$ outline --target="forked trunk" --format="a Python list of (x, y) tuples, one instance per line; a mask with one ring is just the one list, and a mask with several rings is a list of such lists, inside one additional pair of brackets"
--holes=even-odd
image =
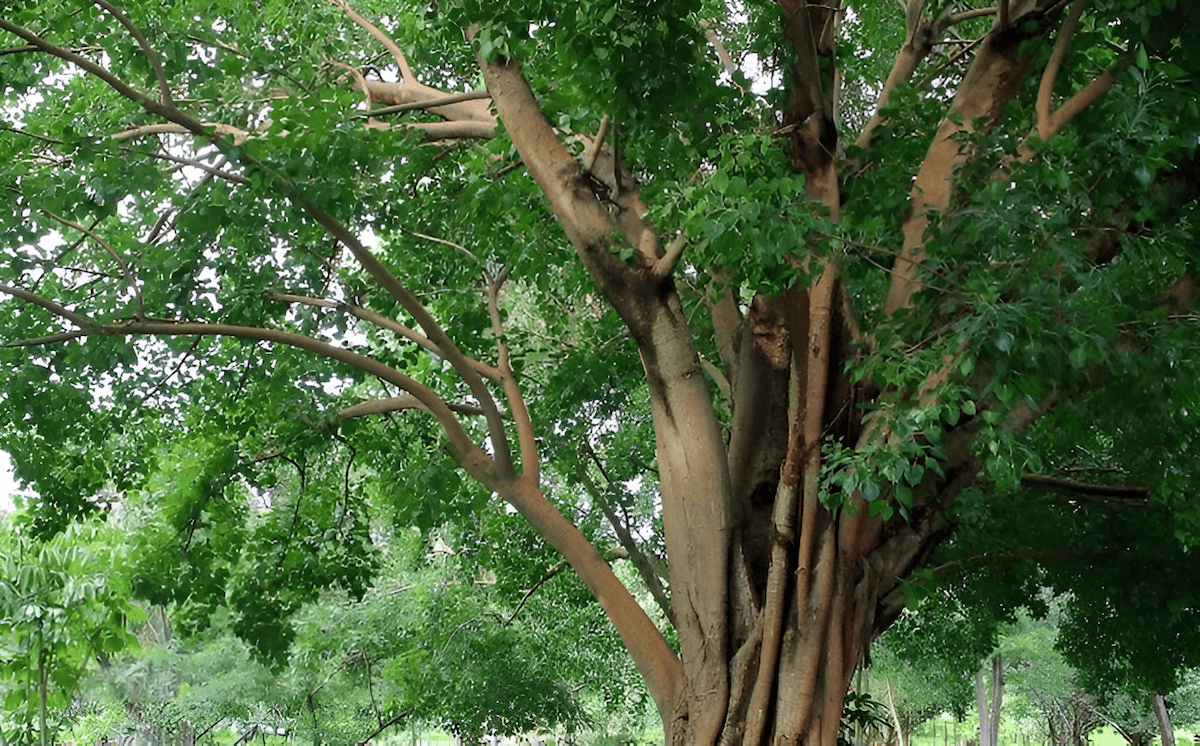
[[(589, 148), (595, 155), (576, 161), (547, 122), (515, 62), (480, 62), (487, 86), (505, 128), (595, 282), (621, 316), (640, 350), (654, 419), (666, 546), (679, 655), (675, 658), (629, 595), (612, 590), (615, 578), (546, 507), (535, 482), (476, 476), (515, 503), (564, 554), (594, 590), (637, 661), (662, 714), (668, 744), (765, 743), (835, 746), (850, 679), (873, 637), (900, 612), (898, 582), (936, 545), (946, 508), (979, 472), (979, 462), (968, 454), (973, 429), (966, 421), (944, 433), (940, 463), (913, 486), (907, 519), (875, 517), (861, 493), (822, 486), (822, 444), (831, 442), (852, 450), (890, 437), (885, 422), (865, 423), (861, 406), (876, 396), (867, 386), (853, 386), (846, 370), (860, 335), (837, 278), (838, 262), (817, 263), (804, 246), (794, 247), (797, 264), (820, 277), (808, 288), (756, 299), (743, 313), (728, 293), (710, 309), (729, 386), (732, 421), (724, 439), (671, 274), (685, 244), (683, 235), (665, 249), (645, 216), (637, 185), (615, 157), (601, 155), (604, 126)], [(840, 204), (836, 163), (836, 65), (832, 64), (836, 12), (831, 5), (783, 1), (785, 33), (796, 49), (792, 96), (781, 131), (790, 135), (792, 165), (805, 174), (807, 194), (837, 220)], [(927, 212), (943, 208), (953, 167), (963, 158), (950, 135), (956, 121), (994, 123), (1025, 71), (1012, 39), (991, 34), (985, 42), (918, 177), (904, 255), (897, 264), (888, 308), (903, 308), (919, 285), (920, 250)], [(883, 506), (894, 488), (870, 475)]]

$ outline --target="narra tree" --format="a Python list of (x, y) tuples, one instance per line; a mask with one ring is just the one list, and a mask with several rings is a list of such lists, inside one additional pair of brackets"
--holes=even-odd
[[(645, 677), (672, 743), (835, 743), (848, 680), (874, 638), (904, 607), (904, 580), (953, 529), (955, 514), (1034, 478), (1064, 483), (1068, 501), (1130, 485), (1181, 511), (1179, 540), (1196, 538), (1185, 495), (1195, 469), (1197, 95), (1193, 5), (1170, 0), (657, 2), (253, 2), (12, 0), (0, 10), (3, 220), (4, 442), (22, 480), (38, 492), (45, 531), (138, 489), (187, 504), (177, 510), (179, 583), (163, 592), (183, 604), (220, 581), (221, 516), (270, 508), (273, 486), (316, 468), (342, 475), (311, 549), (329, 561), (356, 556), (370, 511), (425, 525), (507, 508), (522, 514), (588, 585)], [(1088, 435), (1091, 461), (1044, 472), (1030, 426)], [(276, 585), (227, 599), (287, 615), (288, 562), (263, 563)], [(177, 485), (144, 478), (168, 465), (172, 447), (208, 464)], [(616, 556), (630, 559), (665, 633), (611, 569)], [(294, 520), (284, 543), (306, 541)], [(329, 572), (322, 583), (361, 583)]]

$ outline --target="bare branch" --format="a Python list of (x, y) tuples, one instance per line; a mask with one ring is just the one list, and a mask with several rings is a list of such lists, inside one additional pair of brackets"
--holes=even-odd
[(306, 212), (352, 253), (358, 262), (377, 283), (412, 316), (428, 338), (441, 350), (444, 357), (468, 386), (476, 399), (485, 410), (489, 433), (497, 458), (497, 466), (504, 472), (511, 473), (512, 467), (507, 437), (502, 419), (492, 396), (471, 360), (461, 352), (449, 336), (419, 300), (360, 240), (339, 221), (318, 205), (309, 202), (304, 205)]
[(595, 164), (598, 155), (603, 145), (603, 141), (606, 135), (609, 124), (609, 118), (607, 114), (603, 114), (598, 129), (597, 134), (587, 142), (584, 152), (580, 157), (580, 161), (585, 171), (591, 172)]
[[(62, 144), (62, 141), (56, 138), (29, 132), (18, 128), (7, 125), (0, 125), (0, 129), (29, 137), (52, 144)], [(32, 50), (36, 50), (36, 47), (31, 47)]]
[[(723, 68), (733, 81), (735, 73), (738, 71), (736, 64), (722, 42), (715, 29), (706, 21), (702, 20), (699, 25), (706, 38), (713, 47)], [(740, 90), (744, 92), (744, 88), (735, 82), (734, 85)]]
[(500, 383), (516, 425), (523, 473), (536, 484), (540, 481), (540, 460), (535, 435), (530, 416), (511, 366), (510, 349), (504, 334), (504, 329), (499, 310), (499, 294), (508, 275), (508, 268), (503, 269), (496, 277), (492, 278), (485, 268), (485, 275), (488, 279), (487, 294), (489, 313), (493, 332), (497, 341), (497, 367), (501, 375)]
[(153, 151), (146, 154), (150, 157), (183, 165), (194, 167), (219, 178), (241, 184), (251, 184), (250, 180), (238, 174), (227, 172), (198, 160), (182, 158), (161, 152)]
[(131, 321), (100, 328), (93, 332), (109, 335), (202, 336), (223, 336), (282, 344), (311, 352), (323, 357), (344, 363), (396, 386), (412, 395), (438, 420), (456, 453), (460, 464), (483, 455), (459, 422), (444, 400), (426, 386), (392, 367), (358, 353), (301, 334), (258, 327), (192, 322)]
[(1052, 104), (1053, 90), (1067, 50), (1085, 6), (1085, 0), (1074, 0), (1069, 13), (1063, 24), (1050, 57), (1043, 72), (1036, 101), (1037, 131), (1043, 142), (1049, 138), (1047, 134), (1052, 118)]
[(384, 107), (366, 112), (363, 116), (379, 116), (417, 110), (425, 110), (468, 101), (487, 99), (491, 98), (490, 93), (485, 90), (450, 95), (439, 98)]
[(728, 379), (721, 370), (704, 356), (700, 356), (700, 362), (703, 369), (713, 380), (716, 384), (718, 388), (727, 400), (731, 397), (731, 387)]
[(997, 8), (993, 7), (985, 7), (964, 11), (947, 16), (943, 24), (947, 28), (951, 27), (957, 24), (971, 19), (993, 15), (997, 14)]
[(116, 251), (103, 239), (93, 231), (78, 224), (62, 217), (43, 207), (39, 207), (40, 211), (61, 224), (70, 227), (91, 238), (102, 246), (113, 258), (121, 268), (125, 278), (133, 291), (137, 300), (139, 317), (145, 315), (144, 302), (136, 278), (128, 265)]
[(365, 98), (365, 113), (369, 115), (372, 101), (371, 100), (370, 90), (366, 80), (362, 73), (356, 68), (350, 65), (334, 60), (325, 60), (328, 63), (344, 69), (350, 73), (355, 79), (363, 93)]
[[(113, 139), (124, 140), (134, 139), (145, 136), (163, 134), (196, 134), (192, 129), (179, 124), (167, 123), (145, 125), (118, 132), (112, 135)], [(213, 135), (231, 135), (235, 145), (240, 145), (246, 140), (250, 133), (234, 126), (215, 122), (202, 122), (202, 127), (211, 128)]]
[(13, 341), (5, 344), (6, 347), (16, 347), (37, 346), (55, 344), (88, 336), (86, 332), (77, 330), (73, 331), (65, 332), (34, 338)]
[(519, 613), (528, 600), (540, 587), (560, 573), (567, 564), (565, 560), (561, 560), (553, 565), (523, 594), (522, 598), (510, 616), (506, 619), (501, 621), (501, 626), (509, 626)]
[(460, 121), (420, 122), (385, 123), (381, 122), (373, 123), (366, 125), (375, 129), (386, 130), (395, 127), (406, 127), (421, 130), (429, 141), (464, 139), (494, 139), (496, 124), (492, 122), (471, 121)]
[(463, 254), (482, 267), (484, 266), (475, 254), (461, 245), (450, 241), (403, 228), (401, 230), (409, 235), (453, 248)]
[[(344, 309), (357, 318), (394, 333), (416, 344), (442, 359), (448, 358), (441, 348), (420, 332), (374, 311), (355, 304), (320, 298), (268, 292), (263, 294), (263, 298), (276, 301), (301, 304), (332, 309)], [(498, 382), (501, 376), (497, 369), (484, 363), (464, 357), (477, 373), (487, 379)]]
[(130, 34), (136, 41), (149, 62), (159, 83), (160, 93), (160, 101), (164, 106), (175, 107), (170, 91), (169, 82), (165, 74), (161, 61), (151, 45), (142, 33), (126, 15), (113, 6), (106, 0), (92, 0), (93, 3), (106, 11), (128, 30)]
[(657, 260), (650, 271), (652, 277), (661, 280), (666, 278), (671, 272), (680, 259), (687, 242), (687, 238), (683, 231), (678, 231), (676, 237), (668, 247), (664, 255)]
[(398, 66), (404, 83), (416, 83), (415, 78), (403, 52), (391, 38), (377, 27), (350, 7), (349, 3), (344, 0), (326, 0), (341, 10), (356, 23), (382, 44), (390, 53)]
[[(618, 541), (628, 554), (630, 560), (638, 571), (655, 602), (670, 621), (674, 625), (674, 616), (669, 595), (647, 555), (640, 548), (630, 532), (627, 525), (622, 521), (600, 488), (590, 476), (581, 462), (576, 469), (584, 489), (605, 515), (617, 537)], [(600, 463), (594, 452), (585, 444), (592, 458)]]

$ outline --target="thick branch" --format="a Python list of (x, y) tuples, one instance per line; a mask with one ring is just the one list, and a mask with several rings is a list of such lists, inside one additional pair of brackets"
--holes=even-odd
[(439, 98), (384, 107), (366, 112), (362, 115), (379, 116), (418, 110), (427, 110), (461, 102), (488, 99), (492, 98), (486, 90), (449, 95)]
[(416, 82), (405, 56), (397, 44), (386, 34), (365, 18), (359, 14), (344, 0), (327, 0), (333, 5), (341, 10), (350, 18), (384, 46), (392, 56), (399, 68), (402, 79), (405, 83)]
[[(515, 62), (479, 63), (506, 129), (531, 174), (548, 199), (563, 228), (594, 279), (618, 311), (637, 342), (650, 384), (651, 407), (657, 437), (664, 522), (673, 588), (684, 589), (672, 598), (686, 676), (694, 695), (688, 701), (678, 699), (681, 672), (677, 663), (660, 672), (660, 648), (631, 647), (670, 732), (703, 743), (715, 741), (723, 724), (728, 688), (726, 585), (713, 579), (725, 578), (730, 527), (729, 480), (723, 443), (688, 326), (670, 279), (653, 279), (647, 265), (634, 269), (613, 252), (613, 233), (619, 233), (642, 256), (661, 256), (654, 232), (638, 210), (627, 208), (614, 217), (597, 196), (595, 185), (555, 135)], [(610, 616), (628, 643), (629, 620)], [(702, 502), (690, 498), (696, 495), (709, 496)], [(618, 200), (631, 195), (615, 191)]]

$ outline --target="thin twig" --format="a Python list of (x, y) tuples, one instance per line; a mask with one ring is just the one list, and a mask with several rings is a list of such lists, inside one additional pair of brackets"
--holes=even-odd
[(111, 255), (121, 268), (127, 281), (136, 296), (139, 317), (145, 317), (145, 310), (142, 296), (135, 276), (129, 266), (115, 250), (103, 239), (93, 231), (58, 215), (44, 207), (39, 207), (40, 211), (63, 225), (70, 227), (90, 237), (98, 243)]
[(145, 153), (150, 157), (200, 169), (214, 176), (239, 184), (251, 184), (250, 180), (243, 176), (225, 171), (195, 159), (187, 159), (156, 151)]
[(160, 59), (146, 38), (127, 16), (112, 5), (106, 0), (91, 0), (94, 4), (100, 7), (116, 18), (121, 25), (125, 27), (137, 42), (143, 53), (149, 61), (158, 81), (160, 90), (160, 103), (166, 106), (174, 108), (175, 104), (172, 98), (168, 81)]

